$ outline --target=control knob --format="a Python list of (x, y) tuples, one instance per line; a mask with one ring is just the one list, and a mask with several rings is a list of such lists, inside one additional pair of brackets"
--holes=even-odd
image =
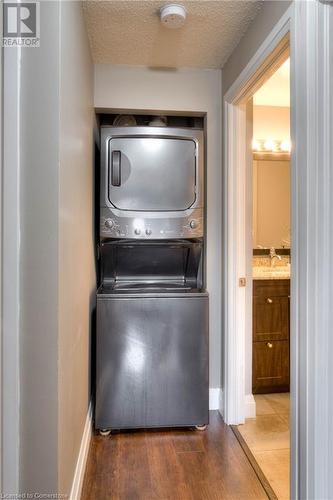
[(145, 230), (147, 236), (150, 236), (152, 234), (152, 230), (149, 228), (147, 228), (146, 231)]
[(114, 225), (114, 223), (112, 219), (106, 219), (105, 222), (105, 226), (110, 229), (112, 229)]
[(192, 220), (191, 219), (190, 224), (191, 229), (194, 229), (198, 227), (198, 222), (196, 220)]
[(139, 228), (135, 228), (135, 229), (134, 231), (135, 235), (140, 235), (141, 234), (141, 230)]

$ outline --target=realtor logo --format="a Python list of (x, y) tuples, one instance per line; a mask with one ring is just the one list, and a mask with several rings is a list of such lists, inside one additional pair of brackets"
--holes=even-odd
[(3, 3), (3, 33), (2, 46), (7, 47), (39, 47), (40, 38), (39, 37), (39, 2), (8, 3)]

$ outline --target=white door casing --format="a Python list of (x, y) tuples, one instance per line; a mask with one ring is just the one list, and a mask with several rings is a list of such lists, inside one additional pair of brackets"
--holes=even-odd
[(225, 173), (228, 190), (225, 239), (227, 243), (225, 268), (227, 273), (224, 310), (226, 317), (224, 382), (224, 413), (227, 423), (240, 423), (244, 421), (244, 332), (245, 298), (242, 290), (238, 289), (238, 278), (244, 274), (245, 252), (245, 231), (234, 226), (243, 221), (244, 188), (243, 184), (245, 161), (244, 111), (242, 102), (254, 92), (271, 54), (282, 44), (284, 38), (290, 32), (291, 78), (291, 134), (293, 149), (291, 157), (292, 229), (291, 332), (291, 499), (333, 498), (333, 400), (332, 396), (333, 376), (331, 357), (333, 350), (332, 326), (333, 322), (333, 262), (332, 258), (333, 234), (333, 5), (312, 0), (308, 1), (296, 0), (278, 23), (225, 96)]
[(293, 9), (290, 8), (285, 14), (272, 32), (262, 45), (224, 97), (225, 135), (224, 168), (225, 182), (227, 186), (226, 198), (225, 235), (226, 246), (224, 267), (225, 271), (225, 284), (226, 289), (224, 305), (225, 327), (224, 398), (224, 419), (229, 424), (239, 424), (244, 422), (246, 416), (245, 409), (246, 400), (245, 396), (245, 356), (246, 328), (251, 324), (252, 310), (252, 303), (249, 299), (248, 289), (239, 286), (239, 278), (247, 277), (247, 287), (251, 287), (251, 259), (249, 259), (249, 230), (249, 222), (253, 219), (248, 215), (249, 193), (252, 189), (247, 185), (251, 178), (249, 174), (248, 141), (246, 104), (260, 86), (275, 70), (288, 55), (291, 17)]
[(333, 22), (333, 5), (325, 4), (313, 0), (308, 2), (296, 1), (291, 42), (294, 56), (291, 67), (292, 73), (292, 97), (294, 104), (292, 115), (293, 166), (292, 171), (292, 225), (293, 229), (292, 260), (291, 321), (292, 399), (292, 498), (313, 499), (333, 499), (333, 400), (332, 396), (333, 380), (332, 362), (333, 342), (332, 328), (333, 320), (333, 266), (332, 262), (333, 234)]

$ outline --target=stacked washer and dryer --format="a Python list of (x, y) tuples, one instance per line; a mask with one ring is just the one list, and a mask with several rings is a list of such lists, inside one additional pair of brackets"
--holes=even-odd
[(96, 389), (95, 428), (106, 435), (113, 429), (188, 426), (205, 426), (208, 422), (208, 297), (204, 284), (204, 143), (202, 130), (164, 127), (104, 127), (101, 132), (100, 242), (101, 285), (97, 291)]

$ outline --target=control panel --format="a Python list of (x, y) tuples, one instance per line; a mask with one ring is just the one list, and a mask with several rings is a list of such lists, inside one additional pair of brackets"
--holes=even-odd
[(192, 210), (189, 216), (178, 217), (159, 218), (155, 216), (150, 218), (146, 212), (141, 218), (137, 217), (118, 217), (108, 208), (106, 207), (101, 210), (100, 227), (100, 236), (103, 238), (125, 238), (150, 239), (194, 238), (203, 236), (203, 209), (198, 209)]

